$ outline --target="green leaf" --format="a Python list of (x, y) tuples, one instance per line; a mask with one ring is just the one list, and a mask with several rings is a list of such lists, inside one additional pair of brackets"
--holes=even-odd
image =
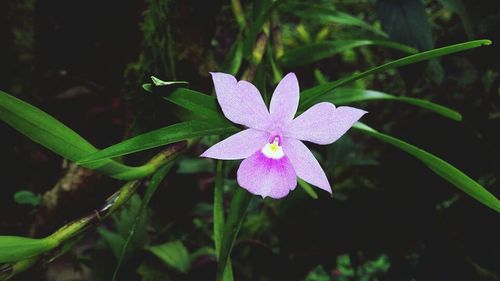
[(231, 125), (216, 124), (198, 120), (190, 121), (179, 123), (155, 130), (139, 135), (104, 149), (96, 153), (92, 154), (80, 159), (79, 163), (87, 163), (93, 161), (97, 161), (102, 159), (111, 158), (144, 150), (192, 138), (214, 135), (224, 134), (238, 132), (237, 128)]
[(21, 191), (17, 191), (14, 195), (14, 201), (19, 204), (35, 206), (37, 206), (40, 204), (41, 200), (40, 196), (33, 193), (33, 192), (26, 190), (19, 190)]
[(500, 201), (480, 184), (447, 162), (438, 157), (431, 154), (419, 148), (394, 137), (381, 133), (366, 125), (358, 122), (352, 127), (361, 132), (374, 137), (382, 141), (390, 144), (408, 153), (424, 163), (428, 167), (437, 174), (467, 194), (485, 205), (498, 212), (500, 212)]
[(354, 48), (365, 46), (376, 45), (395, 49), (412, 54), (417, 53), (417, 49), (396, 42), (384, 40), (336, 40), (334, 41), (326, 41), (307, 44), (289, 51), (284, 54), (280, 59), (281, 64), (286, 67), (293, 67), (310, 64), (315, 62), (335, 55)]
[(225, 72), (230, 74), (234, 76), (238, 73), (239, 69), (240, 69), (243, 58), (243, 41), (241, 40), (241, 36), (238, 36), (238, 37), (231, 48), (227, 57), (226, 56), (226, 60), (223, 65), (222, 68)]
[(174, 241), (163, 244), (147, 247), (146, 249), (162, 260), (165, 264), (180, 271), (180, 272), (185, 273), (189, 270), (190, 264), (190, 259), (188, 251), (181, 241)]
[(288, 3), (282, 6), (282, 10), (293, 14), (304, 19), (311, 20), (315, 22), (326, 24), (334, 23), (347, 25), (359, 27), (374, 33), (383, 37), (387, 37), (387, 34), (381, 30), (376, 28), (369, 24), (358, 18), (343, 12), (338, 11), (331, 8), (321, 6), (305, 2), (296, 2), (294, 3)]
[(357, 102), (376, 100), (390, 100), (402, 102), (418, 106), (436, 113), (453, 120), (458, 121), (462, 120), (461, 114), (456, 111), (446, 107), (426, 100), (408, 97), (396, 96), (377, 91), (360, 89), (346, 88), (337, 88), (337, 89), (327, 92), (319, 98), (319, 101), (325, 101), (330, 102), (336, 105), (340, 105), (349, 104)]
[(52, 240), (46, 239), (37, 239), (15, 236), (0, 236), (0, 263), (14, 262), (33, 257), (53, 249), (56, 245)]
[[(213, 217), (213, 227), (215, 250), (216, 256), (219, 261), (219, 255), (221, 251), (221, 247), (223, 239), (224, 222), (225, 220), (224, 216), (223, 195), (224, 184), (223, 171), (222, 167), (223, 163), (220, 159), (217, 162), (215, 187), (214, 194)], [(232, 281), (233, 279), (232, 265), (230, 260), (228, 260), (225, 267), (222, 280), (225, 281)]]
[(217, 269), (216, 281), (220, 281), (224, 280), (227, 264), (230, 258), (230, 254), (232, 250), (233, 246), (242, 224), (246, 213), (246, 211), (252, 198), (252, 195), (242, 188), (238, 188), (234, 193), (230, 208), (228, 213), (228, 217), (225, 225), (224, 230), (220, 252), (218, 252), (218, 257), (219, 257)]
[(213, 227), (214, 241), (216, 253), (217, 257), (219, 255), (222, 242), (222, 236), (224, 225), (224, 221), (223, 194), (223, 189), (224, 185), (223, 180), (223, 163), (221, 160), (217, 160), (216, 174), (214, 195), (213, 212)]
[(311, 185), (299, 178), (298, 181), (299, 186), (304, 189), (304, 190), (308, 195), (314, 199), (318, 199), (318, 196), (316, 192)]
[(398, 59), (374, 68), (369, 69), (369, 70), (346, 77), (336, 81), (314, 87), (302, 92), (301, 95), (301, 109), (307, 108), (314, 104), (319, 96), (331, 90), (351, 82), (365, 77), (369, 75), (379, 73), (389, 69), (400, 67), (406, 65), (411, 64), (430, 59), (443, 56), (454, 53), (491, 44), (491, 40), (474, 40), (476, 41), (471, 41), (435, 49), (419, 53)]
[[(8, 124), (18, 131), (39, 144), (69, 160), (76, 161), (88, 155), (98, 151), (99, 150), (88, 142), (75, 132), (45, 112), (0, 90), (0, 119)], [(143, 177), (151, 172), (149, 166), (134, 167), (130, 167), (108, 159), (85, 164), (81, 166), (91, 169), (96, 170), (116, 179), (129, 180), (135, 179)]]
[(164, 98), (169, 101), (179, 106), (191, 111), (201, 118), (207, 119), (213, 122), (227, 124), (229, 125), (230, 123), (220, 112), (216, 99), (212, 96), (207, 95), (203, 93), (188, 89), (184, 88), (180, 88), (170, 93), (165, 95)]

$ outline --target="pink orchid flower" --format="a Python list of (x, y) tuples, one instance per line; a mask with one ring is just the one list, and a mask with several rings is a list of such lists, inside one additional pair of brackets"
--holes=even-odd
[(356, 108), (344, 106), (336, 108), (332, 103), (322, 102), (313, 106), (299, 116), (294, 118), (298, 108), (299, 100), (299, 87), (297, 79), (294, 73), (289, 73), (280, 81), (273, 94), (268, 110), (257, 88), (252, 84), (244, 80), (238, 81), (231, 75), (223, 73), (211, 73), (215, 88), (217, 99), (225, 116), (234, 123), (242, 125), (248, 128), (227, 138), (212, 146), (200, 156), (224, 160), (233, 160), (244, 159), (237, 170), (237, 181), (239, 185), (255, 195), (277, 199), (284, 197), (297, 186), (297, 177), (319, 188), (331, 193), (331, 186), (322, 168), (311, 152), (302, 141), (307, 141), (323, 145), (330, 144), (338, 139), (358, 120), (367, 112)]

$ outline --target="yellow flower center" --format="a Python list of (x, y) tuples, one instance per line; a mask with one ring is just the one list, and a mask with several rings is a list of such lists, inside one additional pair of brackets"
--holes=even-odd
[(263, 147), (261, 151), (266, 157), (274, 159), (279, 159), (283, 157), (284, 155), (283, 149), (282, 148), (279, 144), (279, 139), (277, 136), (272, 143), (268, 143)]

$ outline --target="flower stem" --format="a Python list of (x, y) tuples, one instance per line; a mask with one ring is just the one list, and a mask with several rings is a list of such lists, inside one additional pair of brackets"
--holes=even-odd
[(224, 227), (224, 231), (220, 251), (218, 255), (218, 265), (217, 270), (216, 281), (222, 281), (225, 274), (226, 264), (228, 264), (230, 255), (235, 241), (240, 229), (244, 219), (247, 209), (252, 198), (252, 195), (242, 188), (238, 188), (235, 192), (233, 197), (228, 215), (227, 221)]

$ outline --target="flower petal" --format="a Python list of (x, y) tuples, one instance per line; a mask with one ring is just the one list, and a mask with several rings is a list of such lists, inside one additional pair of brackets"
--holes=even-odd
[(270, 104), (270, 113), (272, 118), (275, 123), (285, 123), (292, 120), (296, 114), (299, 102), (299, 86), (296, 75), (293, 73), (288, 73), (279, 83), (276, 88), (272, 96)]
[(266, 132), (253, 129), (246, 129), (227, 138), (219, 142), (211, 147), (200, 156), (210, 158), (225, 160), (232, 160), (243, 159), (248, 157), (261, 148), (268, 142), (269, 134)]
[(366, 111), (347, 106), (343, 106), (336, 108), (333, 104), (326, 102), (322, 102), (313, 106), (289, 123), (284, 130), (283, 135), (287, 137), (308, 141), (322, 145), (332, 143), (338, 139), (357, 121), (365, 114), (368, 113)]
[(294, 139), (288, 138), (284, 138), (283, 147), (284, 152), (288, 157), (298, 177), (309, 183), (318, 187), (330, 193), (332, 193), (330, 184), (323, 170), (318, 162), (312, 153), (301, 141)]
[(211, 73), (215, 89), (218, 102), (221, 107), (224, 114), (228, 119), (234, 123), (240, 124), (251, 128), (260, 129), (265, 129), (269, 119), (269, 114), (261, 95), (256, 87), (252, 84), (246, 81), (237, 81), (236, 78), (231, 75), (223, 73)]
[(279, 159), (268, 158), (259, 150), (251, 156), (242, 161), (237, 172), (237, 180), (239, 185), (254, 194), (264, 197), (268, 196), (275, 199), (283, 198), (292, 190), (297, 186), (297, 178), (294, 170), (288, 158), (285, 156)]

